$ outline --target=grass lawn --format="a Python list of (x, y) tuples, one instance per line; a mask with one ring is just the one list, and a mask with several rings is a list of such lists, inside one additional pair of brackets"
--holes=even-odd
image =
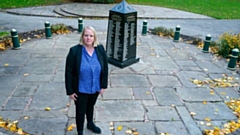
[[(156, 6), (170, 8), (177, 9), (190, 12), (196, 13), (213, 17), (219, 19), (240, 19), (240, 0), (125, 0), (130, 4), (139, 4)], [(5, 8), (14, 8), (23, 7), (36, 6), (49, 5), (65, 3), (69, 2), (70, 0), (0, 0), (5, 2), (0, 2), (0, 8), (4, 9)], [(77, 1), (78, 0), (71, 0), (73, 1)]]
[(140, 4), (157, 6), (170, 8), (182, 10), (205, 15), (213, 17), (219, 19), (240, 19), (240, 0), (127, 0), (128, 2), (129, 3)]

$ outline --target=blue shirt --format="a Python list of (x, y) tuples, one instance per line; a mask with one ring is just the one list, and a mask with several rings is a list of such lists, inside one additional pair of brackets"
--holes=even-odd
[(79, 86), (79, 92), (83, 93), (92, 94), (93, 94), (100, 91), (100, 82), (101, 66), (96, 53), (94, 49), (94, 51), (91, 57), (86, 50), (84, 46), (82, 48), (82, 56), (81, 65), (79, 71), (80, 69)]

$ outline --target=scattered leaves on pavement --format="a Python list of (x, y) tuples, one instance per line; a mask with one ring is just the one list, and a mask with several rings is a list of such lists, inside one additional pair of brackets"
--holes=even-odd
[[(214, 127), (214, 129), (212, 130), (204, 130), (204, 135), (225, 135), (233, 132), (240, 128), (240, 98), (238, 99), (232, 99), (228, 102), (226, 102), (226, 104), (232, 111), (233, 109), (233, 113), (238, 117), (238, 120), (236, 121), (231, 121), (225, 124), (224, 125), (222, 129), (221, 129), (218, 127)], [(217, 108), (214, 110), (218, 112), (218, 109)]]
[(11, 121), (8, 119), (9, 120), (4, 120), (0, 115), (0, 128), (3, 128), (14, 133), (21, 135), (29, 135), (29, 134), (23, 131), (21, 127), (20, 129), (17, 125), (18, 125), (18, 121)]
[[(227, 75), (225, 74), (224, 73), (222, 78), (214, 79), (199, 80), (191, 78), (190, 77), (190, 81), (194, 83), (196, 85), (200, 87), (201, 86), (207, 85), (211, 88), (222, 87), (220, 88), (233, 87), (238, 87), (239, 85), (238, 78), (230, 77)], [(214, 93), (215, 92), (211, 90), (210, 92), (213, 96)]]

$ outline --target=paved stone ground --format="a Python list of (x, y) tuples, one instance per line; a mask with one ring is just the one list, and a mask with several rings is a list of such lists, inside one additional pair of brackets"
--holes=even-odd
[[(210, 89), (206, 87), (198, 87), (188, 80), (192, 78), (203, 80), (208, 78), (212, 79), (221, 78), (223, 73), (239, 79), (239, 75), (234, 71), (230, 71), (226, 69), (228, 63), (223, 59), (217, 59), (212, 54), (204, 53), (193, 45), (180, 42), (176, 43), (169, 39), (153, 35), (141, 36), (141, 23), (138, 24), (138, 46), (137, 55), (140, 59), (139, 62), (123, 69), (114, 66), (109, 64), (109, 87), (102, 97), (104, 98), (99, 97), (95, 110), (95, 121), (103, 130), (103, 135), (123, 135), (128, 128), (137, 128), (140, 135), (155, 135), (163, 132), (167, 132), (176, 135), (202, 135), (202, 129), (213, 129), (214, 125), (222, 127), (224, 123), (230, 120), (236, 120), (237, 118), (232, 112), (223, 102), (230, 100), (227, 97), (239, 98), (238, 87), (225, 88), (213, 88), (215, 95), (210, 94)], [(69, 47), (78, 43), (80, 35), (76, 33), (65, 35), (54, 35), (52, 39), (41, 38), (22, 43), (20, 50), (8, 50), (0, 53), (0, 101), (1, 107), (0, 112), (0, 116), (6, 119), (19, 120), (19, 127), (32, 134), (57, 135), (76, 135), (76, 128), (72, 131), (65, 131), (70, 124), (75, 123), (74, 117), (74, 103), (65, 95), (64, 80), (64, 72), (65, 60)], [(4, 30), (10, 29), (14, 26), (14, 22), (18, 22), (17, 28), (22, 31), (32, 30), (41, 27), (40, 24), (49, 19), (56, 22), (70, 22), (76, 28), (75, 20), (63, 19), (34, 17), (18, 16), (0, 13), (1, 17), (7, 17), (9, 18), (0, 23)], [(215, 31), (211, 30), (216, 36), (226, 29), (234, 29), (238, 31), (235, 26), (239, 26), (239, 20), (228, 21), (208, 20), (203, 20), (164, 20), (166, 24), (171, 22), (173, 24), (181, 23), (192, 28), (185, 33), (193, 33), (201, 29), (204, 23), (219, 22), (215, 25), (221, 26), (226, 25), (219, 30)], [(94, 20), (87, 20), (84, 24), (94, 26), (98, 31), (99, 38), (101, 43), (106, 44), (106, 33), (107, 20), (102, 20), (98, 21)], [(114, 122), (115, 130), (119, 125), (123, 126), (123, 130), (111, 132), (109, 122)], [(209, 127), (201, 124), (206, 117), (211, 118), (213, 126)], [(13, 133), (0, 128), (0, 135), (12, 135)], [(163, 20), (151, 21), (157, 26)], [(91, 131), (85, 130), (85, 135), (92, 135)], [(44, 111), (45, 107), (50, 107), (52, 111)], [(191, 116), (189, 112), (195, 112), (196, 116)], [(201, 102), (207, 101), (206, 106)], [(25, 120), (25, 115), (30, 118)], [(9, 66), (3, 66), (7, 62)], [(231, 25), (226, 22), (232, 22)]]
[[(204, 53), (193, 45), (182, 43), (176, 43), (169, 39), (162, 38), (154, 35), (142, 36), (138, 34), (138, 56), (141, 61), (123, 69), (110, 65), (109, 88), (98, 101), (95, 110), (95, 121), (103, 130), (103, 134), (109, 135), (111, 134), (109, 122), (114, 122), (115, 129), (120, 125), (124, 126), (122, 131), (115, 130), (115, 134), (123, 135), (127, 127), (137, 128), (140, 134), (154, 135), (163, 132), (167, 132), (176, 135), (184, 135), (189, 134), (193, 135), (202, 134), (200, 130), (214, 128), (204, 126), (199, 123), (207, 117), (211, 119), (214, 125), (220, 126), (227, 121), (237, 119), (230, 109), (223, 102), (230, 100), (225, 96), (234, 97), (240, 97), (236, 87), (225, 89), (218, 88), (214, 89), (215, 94), (211, 96), (209, 88), (197, 87), (188, 80), (192, 77), (200, 80), (208, 78), (214, 79), (220, 77), (224, 74), (231, 76), (239, 77), (239, 75), (226, 69), (227, 63), (223, 60), (216, 60), (213, 55)], [(80, 34), (75, 33), (71, 33), (73, 34), (53, 36), (53, 39), (39, 39), (23, 43), (21, 50), (8, 50), (0, 53), (1, 91), (1, 98), (0, 102), (2, 106), (0, 113), (3, 118), (9, 118), (12, 120), (19, 120), (19, 126), (30, 133), (34, 134), (59, 135), (63, 134), (72, 135), (76, 133), (77, 130), (66, 132), (66, 127), (74, 122), (74, 105), (65, 94), (64, 83), (64, 74), (65, 58), (68, 52), (69, 47), (78, 43)], [(101, 43), (105, 44), (106, 40), (106, 32), (98, 32)], [(47, 107), (51, 107), (52, 111), (43, 111)], [(197, 116), (191, 116), (189, 112), (196, 112)], [(85, 135), (92, 134), (87, 129)], [(8, 67), (3, 66), (4, 63), (9, 63)], [(30, 118), (27, 120), (23, 119), (26, 115)], [(226, 92), (226, 95), (221, 95), (221, 92)], [(201, 102), (207, 101), (206, 106)], [(28, 73), (28, 77), (23, 75)], [(70, 107), (66, 106), (70, 103)], [(217, 114), (215, 109), (218, 109)], [(203, 69), (210, 69), (207, 71)]]

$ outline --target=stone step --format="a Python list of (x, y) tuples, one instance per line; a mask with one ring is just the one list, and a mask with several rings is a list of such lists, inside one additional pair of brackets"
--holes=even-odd
[(76, 15), (70, 14), (61, 9), (61, 6), (56, 6), (53, 10), (53, 12), (63, 17), (76, 18), (78, 17)]

